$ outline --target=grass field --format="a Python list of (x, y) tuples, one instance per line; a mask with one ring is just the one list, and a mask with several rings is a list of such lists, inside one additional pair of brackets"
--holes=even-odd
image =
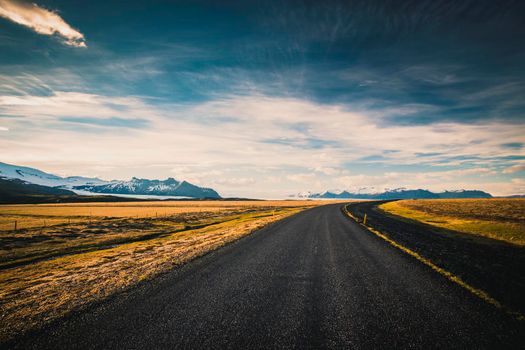
[(389, 213), (415, 220), (428, 224), (461, 232), (483, 236), (520, 245), (525, 245), (525, 199), (504, 199), (494, 198), (492, 199), (462, 199), (440, 200), (404, 200), (382, 204), (380, 208)]
[[(327, 203), (311, 201), (247, 201), (229, 202), (213, 201), (189, 202), (154, 202), (86, 204), (34, 205), (0, 205), (0, 268), (0, 339), (7, 339), (23, 331), (33, 328), (146, 279), (156, 275), (239, 238), (265, 225), (310, 207)], [(13, 225), (14, 219), (19, 222), (16, 231)]]
[(96, 220), (100, 218), (154, 218), (170, 216), (180, 214), (192, 214), (206, 212), (222, 212), (226, 210), (256, 210), (260, 208), (291, 206), (290, 207), (305, 205), (306, 201), (178, 201), (168, 201), (164, 202), (147, 202), (101, 203), (48, 204), (14, 205), (0, 205), (0, 230), (14, 229), (14, 222), (17, 221), (17, 228), (44, 227), (50, 225), (82, 221)]

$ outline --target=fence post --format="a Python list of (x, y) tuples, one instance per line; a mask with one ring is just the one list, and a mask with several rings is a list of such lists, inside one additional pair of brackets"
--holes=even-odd
[(367, 214), (365, 212), (364, 217), (363, 224), (366, 225), (367, 218)]

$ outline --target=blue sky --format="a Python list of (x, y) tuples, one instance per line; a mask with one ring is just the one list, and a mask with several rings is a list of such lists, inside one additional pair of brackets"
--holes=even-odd
[(0, 0), (0, 149), (2, 161), (29, 166), (64, 175), (84, 175), (123, 179), (133, 176), (153, 178), (173, 177), (216, 188), (223, 195), (279, 197), (302, 191), (336, 189), (372, 191), (398, 187), (425, 188), (436, 190), (465, 188), (486, 190), (494, 194), (525, 193), (525, 3), (518, 1), (273, 1), (261, 2), (239, 1), (215, 2), (197, 1), (40, 1), (32, 2)]

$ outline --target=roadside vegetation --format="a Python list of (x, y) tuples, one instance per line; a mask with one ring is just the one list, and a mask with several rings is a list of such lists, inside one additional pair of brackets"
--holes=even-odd
[[(156, 275), (226, 244), (270, 223), (310, 207), (327, 203), (310, 201), (204, 201), (200, 202), (109, 203), (95, 204), (25, 205), (0, 206), (0, 320), (0, 340), (6, 340), (22, 332), (36, 327)], [(18, 224), (15, 231), (14, 220)]]
[(466, 233), (473, 234), (504, 241), (519, 245), (525, 245), (525, 199), (507, 199), (494, 198), (488, 199), (414, 200), (404, 200), (385, 203), (378, 207), (388, 213), (419, 221), (427, 224)]

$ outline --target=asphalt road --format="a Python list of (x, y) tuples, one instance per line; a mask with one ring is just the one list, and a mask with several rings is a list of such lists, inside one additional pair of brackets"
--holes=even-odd
[(341, 205), (329, 205), (308, 210), (281, 221), (160, 277), (55, 323), (3, 347), (63, 349), (87, 349), (260, 348), (426, 348), (518, 348), (523, 346), (523, 325), (371, 234), (346, 217), (340, 210)]
[(518, 311), (525, 315), (525, 247), (509, 244), (504, 242), (473, 235), (448, 230), (395, 216), (389, 215), (378, 208), (378, 202), (366, 202), (348, 205), (349, 210), (357, 217), (362, 219), (365, 213), (367, 214), (367, 224), (384, 233), (397, 242), (429, 259), (434, 263), (459, 277), (471, 285), (484, 291), (514, 311)]

